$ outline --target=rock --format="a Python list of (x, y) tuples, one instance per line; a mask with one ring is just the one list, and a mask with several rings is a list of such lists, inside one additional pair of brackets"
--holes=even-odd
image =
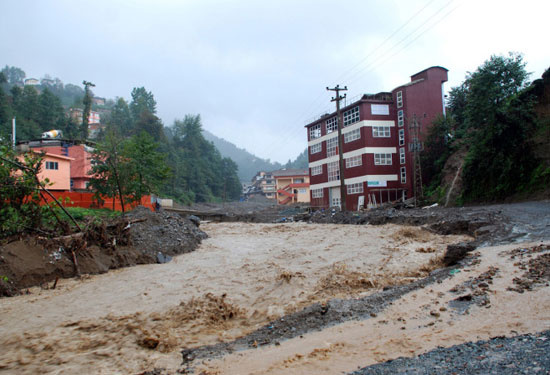
[(445, 266), (451, 266), (456, 264), (465, 257), (468, 253), (472, 251), (476, 248), (473, 244), (465, 242), (460, 243), (448, 245), (445, 253), (443, 258), (443, 262)]
[(194, 215), (189, 215), (188, 218), (190, 221), (198, 227), (200, 226), (200, 222), (201, 222), (200, 218)]

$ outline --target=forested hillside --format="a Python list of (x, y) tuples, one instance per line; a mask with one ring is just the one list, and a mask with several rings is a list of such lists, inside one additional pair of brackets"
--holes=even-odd
[[(109, 196), (118, 191), (126, 192), (131, 190), (133, 199), (143, 194), (158, 193), (185, 203), (239, 199), (241, 187), (237, 173), (237, 165), (230, 159), (221, 155), (214, 145), (203, 137), (200, 115), (186, 115), (183, 120), (176, 120), (171, 127), (165, 127), (156, 113), (156, 102), (153, 94), (142, 87), (132, 89), (130, 103), (122, 98), (117, 98), (116, 102), (108, 102), (102, 121), (107, 126), (96, 140), (97, 160), (104, 160), (95, 170), (103, 178), (92, 180), (93, 187)], [(70, 106), (84, 107), (84, 111), (93, 107), (90, 100), (92, 93), (82, 89), (76, 90), (70, 85), (63, 85), (59, 79), (56, 88), (51, 88), (49, 79), (39, 86), (22, 85), (25, 74), (21, 69), (6, 66), (0, 74), (0, 136), (5, 142), (11, 136), (11, 118), (17, 117), (17, 141), (40, 138), (41, 133), (54, 129), (62, 130), (64, 139), (86, 139), (88, 126), (83, 126), (84, 122), (76, 122), (66, 115), (66, 106), (63, 102), (71, 102)], [(125, 181), (126, 186), (115, 188), (114, 183), (119, 185)], [(60, 98), (56, 93), (64, 93)]]
[[(212, 142), (224, 157), (230, 158), (237, 163), (239, 170), (238, 174), (241, 181), (248, 184), (258, 171), (273, 171), (281, 168), (304, 169), (308, 169), (308, 162), (307, 147), (293, 162), (289, 159), (287, 163), (283, 165), (277, 162), (272, 162), (268, 159), (263, 159), (256, 156), (244, 149), (238, 147), (232, 143), (216, 136), (207, 130), (203, 130), (203, 134), (206, 139)], [(304, 142), (307, 140), (304, 137)]]
[(550, 181), (550, 163), (547, 151), (550, 147), (549, 69), (544, 73), (543, 78), (531, 83), (521, 55), (511, 54), (507, 56), (493, 56), (474, 72), (469, 74), (464, 82), (450, 91), (448, 116), (438, 120), (427, 135), (426, 148), (422, 156), (422, 169), (428, 197), (445, 203), (451, 185), (458, 189), (453, 203), (459, 203), (502, 200), (512, 196), (526, 196), (542, 191), (548, 192)]

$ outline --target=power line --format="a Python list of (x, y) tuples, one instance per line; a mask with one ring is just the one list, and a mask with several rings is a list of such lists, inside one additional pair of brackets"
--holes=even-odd
[[(405, 49), (428, 31), (438, 24), (460, 6), (459, 4), (448, 12), (442, 17), (438, 19), (432, 24), (394, 53), (386, 58), (385, 56), (416, 33), (420, 29), (431, 21), (440, 13), (451, 4), (455, 0), (451, 0), (440, 8), (417, 27), (371, 62), (357, 72), (350, 75), (348, 80), (356, 79), (375, 69)], [(368, 55), (349, 69), (340, 75), (345, 77), (358, 66), (364, 62), (392, 38), (415, 18), (419, 14), (436, 0), (431, 0), (412, 16), (402, 25), (389, 36)], [(294, 124), (300, 120), (304, 121), (306, 118), (302, 113), (297, 120), (289, 123), (290, 130), (285, 132), (286, 136), (281, 140), (275, 143), (272, 148), (271, 152), (282, 144), (286, 143), (290, 139), (295, 137), (297, 133), (303, 131), (302, 127), (298, 128)], [(307, 108), (303, 113), (307, 113), (312, 106), (321, 107), (315, 104), (322, 98), (321, 92)], [(308, 118), (314, 116), (314, 114), (306, 117)], [(319, 109), (316, 113), (320, 113)]]
[[(287, 135), (280, 141), (275, 144), (270, 151), (271, 152), (282, 144), (287, 142), (292, 137), (294, 137), (297, 132), (303, 130), (293, 125), (297, 122), (302, 122), (306, 119), (314, 116), (315, 114), (306, 117), (306, 113), (320, 113), (326, 106), (322, 103), (324, 99), (321, 92), (306, 109), (298, 116), (296, 120), (289, 122), (289, 125), (281, 130)], [(416, 12), (403, 24), (399, 27), (368, 55), (355, 64), (349, 69), (340, 75), (341, 77), (346, 75), (361, 64), (404, 28), (419, 14), (423, 11), (436, 0), (429, 0), (421, 9)], [(315, 112), (309, 109), (315, 107)]]

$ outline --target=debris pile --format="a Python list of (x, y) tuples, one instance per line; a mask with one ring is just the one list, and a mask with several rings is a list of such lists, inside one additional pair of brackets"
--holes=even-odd
[(13, 241), (0, 246), (0, 296), (12, 296), (17, 294), (20, 289), (35, 286), (40, 286), (45, 289), (55, 287), (48, 284), (60, 278), (65, 278), (87, 274), (105, 273), (109, 270), (138, 264), (161, 263), (168, 261), (171, 256), (193, 251), (207, 235), (197, 227), (200, 222), (194, 222), (181, 216), (165, 212), (153, 212), (143, 207), (138, 207), (124, 216), (108, 223), (89, 221), (81, 232), (69, 235), (51, 238), (40, 236), (31, 236)]
[(520, 293), (524, 293), (524, 291), (530, 291), (539, 286), (545, 285), (548, 286), (550, 279), (550, 249), (550, 245), (541, 245), (528, 248), (519, 248), (510, 252), (510, 259), (514, 259), (519, 258), (520, 260), (513, 265), (526, 272), (520, 277), (513, 278), (514, 285), (507, 288), (508, 290)]

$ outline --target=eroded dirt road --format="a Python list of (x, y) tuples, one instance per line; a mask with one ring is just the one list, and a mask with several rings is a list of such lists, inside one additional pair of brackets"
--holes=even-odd
[[(296, 223), (288, 224), (259, 224), (225, 223), (200, 226), (211, 236), (195, 252), (178, 256), (172, 262), (161, 265), (144, 265), (75, 280), (61, 280), (56, 290), (31, 289), (31, 295), (0, 299), (0, 373), (37, 374), (112, 373), (137, 373), (155, 368), (164, 368), (169, 373), (181, 368), (181, 349), (230, 341), (254, 331), (269, 322), (316, 302), (324, 302), (332, 298), (357, 298), (380, 291), (384, 286), (404, 284), (426, 276), (435, 267), (447, 244), (467, 240), (466, 236), (439, 236), (417, 227), (391, 225), (375, 226), (328, 225)], [(330, 373), (344, 367), (345, 359), (325, 361), (331, 351), (355, 353), (359, 364), (360, 352), (357, 345), (363, 338), (340, 335), (339, 329), (357, 335), (366, 331), (353, 324), (372, 325), (371, 339), (390, 331), (396, 341), (400, 341), (400, 327), (428, 323), (414, 318), (434, 294), (418, 295), (399, 301), (401, 312), (386, 312), (392, 316), (402, 315), (403, 321), (390, 318), (343, 324), (315, 334), (308, 338), (289, 340), (277, 347), (281, 354), (267, 353), (261, 367), (231, 367), (244, 359), (265, 354), (241, 354), (207, 365), (211, 373), (271, 373), (275, 368), (283, 372), (296, 360), (291, 356), (315, 353), (312, 358)], [(433, 345), (447, 337), (432, 340)], [(392, 356), (380, 353), (379, 358)]]

